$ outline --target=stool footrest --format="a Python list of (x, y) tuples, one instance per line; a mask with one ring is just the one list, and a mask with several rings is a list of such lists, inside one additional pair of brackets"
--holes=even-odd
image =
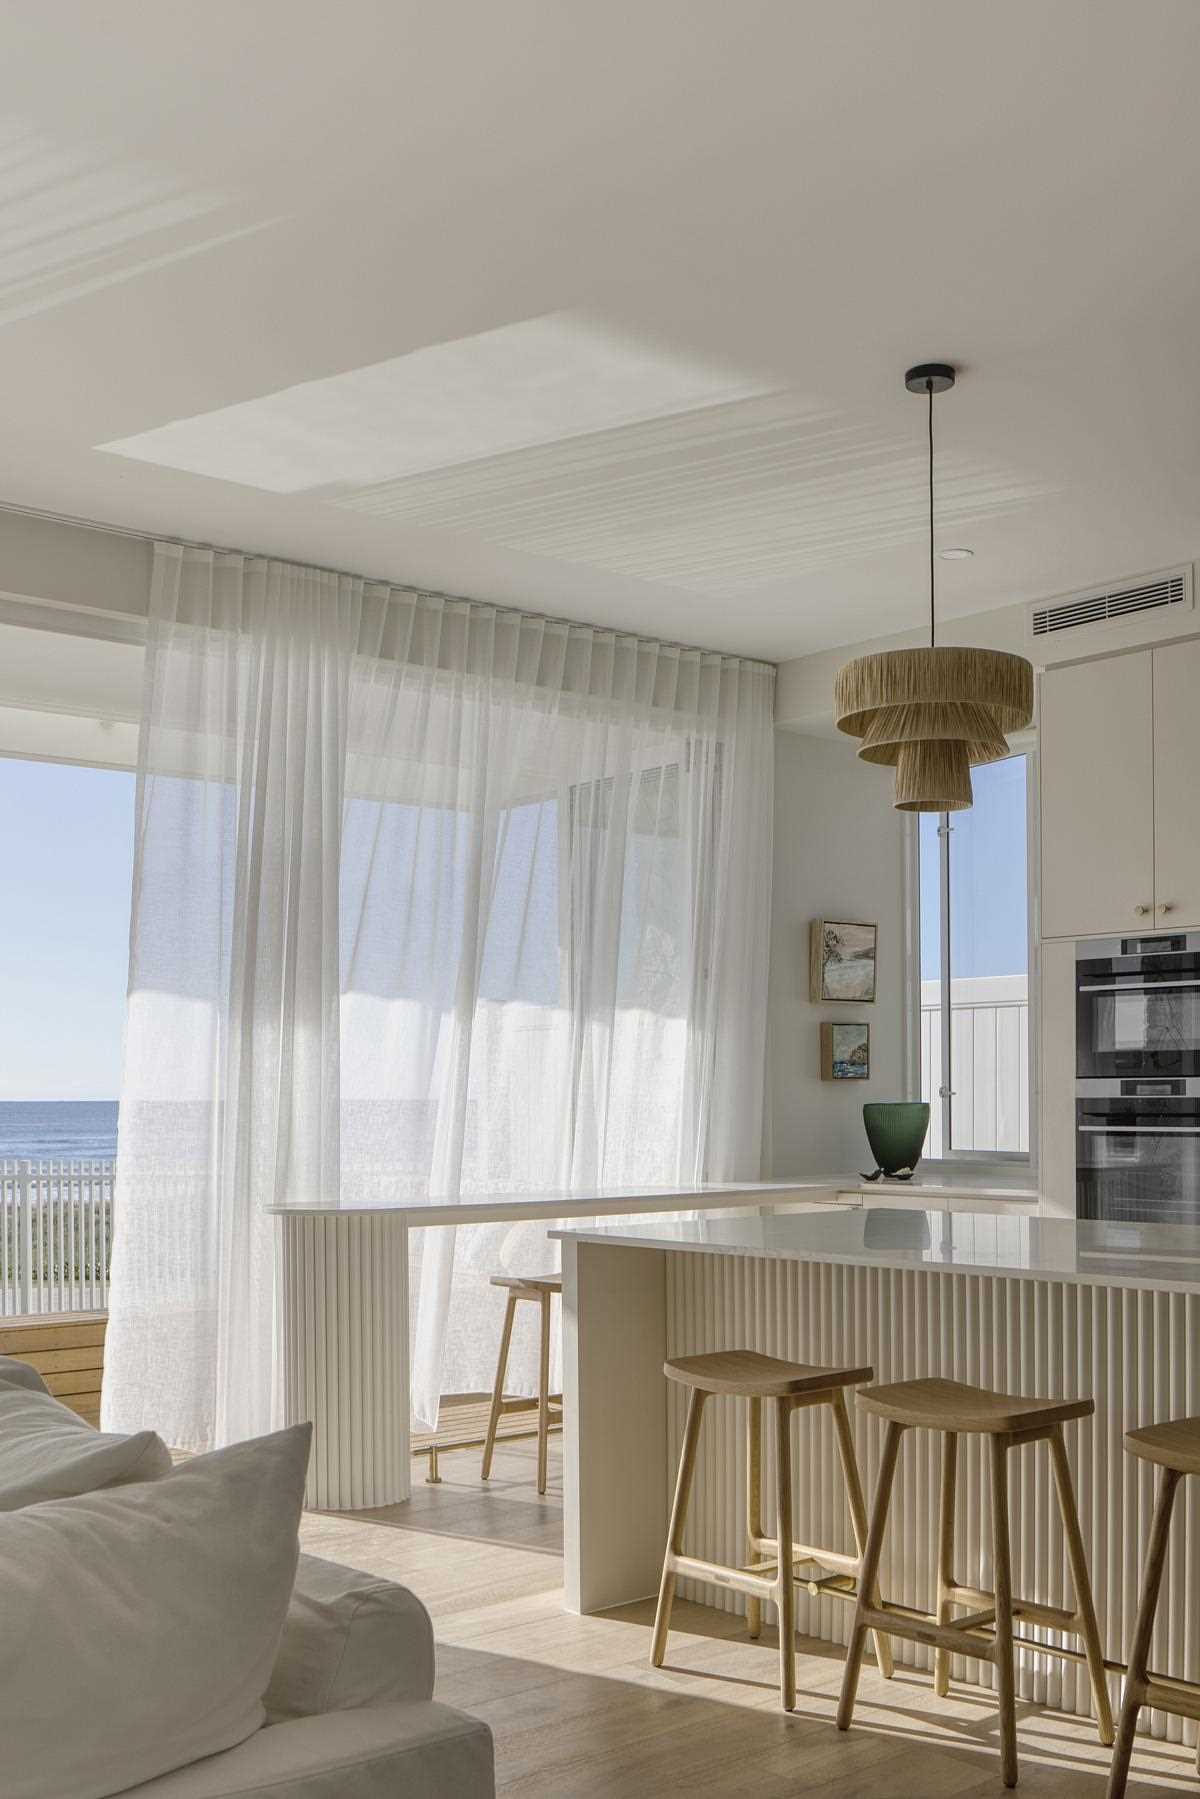
[(668, 1569), (680, 1577), (697, 1579), (748, 1593), (754, 1597), (769, 1598), (773, 1595), (777, 1581), (776, 1564), (765, 1565), (768, 1570), (761, 1572), (756, 1569), (741, 1569), (714, 1563), (698, 1558), (679, 1554), (666, 1557)]
[(860, 1606), (857, 1621), (868, 1628), (931, 1647), (941, 1648), (972, 1659), (990, 1661), (995, 1660), (995, 1643), (952, 1625), (940, 1625), (932, 1618), (885, 1604), (878, 1606)]
[[(815, 1562), (821, 1567), (851, 1575), (857, 1575), (861, 1558), (856, 1554), (800, 1543), (792, 1542), (792, 1562)], [(763, 1537), (755, 1537), (750, 1541), (753, 1550), (763, 1552), (773, 1558), (778, 1559), (778, 1539)]]
[(1200, 1720), (1200, 1688), (1159, 1678), (1152, 1675), (1147, 1678), (1141, 1704), (1194, 1720)]
[(978, 1630), (985, 1627), (994, 1628), (996, 1620), (996, 1607), (992, 1606), (961, 1617), (949, 1620), (950, 1627), (962, 1631)]
[(819, 1578), (800, 1578), (799, 1584), (803, 1585), (810, 1596), (817, 1597), (830, 1597), (852, 1600), (857, 1598), (857, 1579), (853, 1576), (843, 1573), (835, 1573)]
[[(1012, 1616), (1046, 1628), (1079, 1633), (1081, 1621), (1076, 1612), (1037, 1601), (1015, 1598), (1012, 1602)], [(945, 1600), (955, 1604), (995, 1609), (995, 1594), (985, 1589), (956, 1585), (945, 1588)], [(965, 1622), (961, 1619), (954, 1622), (960, 1626)]]
[[(498, 1408), (500, 1416), (524, 1412), (538, 1413), (539, 1407), (538, 1399), (525, 1396), (517, 1396), (503, 1399)], [(552, 1420), (562, 1422), (562, 1398), (556, 1399), (552, 1396), (547, 1402), (548, 1414)]]

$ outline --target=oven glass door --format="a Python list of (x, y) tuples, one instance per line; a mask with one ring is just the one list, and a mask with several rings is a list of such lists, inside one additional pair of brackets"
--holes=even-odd
[(1084, 1099), (1077, 1104), (1077, 1211), (1081, 1218), (1160, 1223), (1200, 1224), (1200, 1099), (1133, 1101), (1125, 1099)]
[(1190, 953), (1145, 959), (1127, 958), (1079, 962), (1077, 972), (1077, 1073), (1082, 1078), (1200, 1077), (1200, 956)]

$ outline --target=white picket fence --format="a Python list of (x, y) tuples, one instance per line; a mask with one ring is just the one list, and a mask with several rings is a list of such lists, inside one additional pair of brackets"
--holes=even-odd
[[(1028, 986), (1025, 975), (956, 980), (952, 983), (950, 1084), (952, 1091), (954, 1150), (1028, 1152), (1030, 1123)], [(944, 1084), (940, 1000), (937, 982), (922, 983), (921, 1030), (921, 1097), (932, 1102), (930, 1129), (925, 1149), (926, 1158), (944, 1155), (941, 1108), (936, 1097)]]
[(112, 1159), (81, 1160), (0, 1160), (0, 1316), (106, 1309), (113, 1228), (113, 1181), (115, 1164)]

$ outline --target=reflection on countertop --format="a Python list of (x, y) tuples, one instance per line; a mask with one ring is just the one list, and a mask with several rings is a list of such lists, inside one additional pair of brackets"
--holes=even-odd
[(872, 1208), (865, 1207), (773, 1216), (703, 1218), (670, 1224), (649, 1217), (614, 1226), (551, 1231), (552, 1236), (590, 1242), (703, 1253), (842, 1263), (1200, 1293), (1200, 1227), (1071, 1220), (984, 1213)]

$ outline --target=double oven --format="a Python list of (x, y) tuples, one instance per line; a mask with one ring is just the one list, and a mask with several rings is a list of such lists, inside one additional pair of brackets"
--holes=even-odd
[(1076, 959), (1076, 1074), (1077, 1210), (1080, 1218), (1200, 1224), (1200, 936), (1199, 932), (1079, 942)]

